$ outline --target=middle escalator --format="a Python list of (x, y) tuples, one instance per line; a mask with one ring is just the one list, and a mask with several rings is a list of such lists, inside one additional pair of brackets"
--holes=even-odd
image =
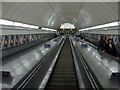
[(47, 84), (45, 90), (77, 90), (79, 89), (76, 75), (74, 64), (71, 51), (69, 39), (67, 37), (66, 39), (60, 55), (56, 64), (50, 77), (50, 79), (49, 79)]

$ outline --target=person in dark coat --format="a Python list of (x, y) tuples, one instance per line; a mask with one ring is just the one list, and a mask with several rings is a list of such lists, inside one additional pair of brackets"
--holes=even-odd
[(113, 44), (113, 40), (112, 39), (108, 39), (108, 42), (106, 46), (107, 46), (106, 49), (106, 53), (111, 54), (109, 55), (117, 56), (118, 55), (115, 45)]
[(106, 50), (106, 43), (105, 38), (106, 37), (102, 36), (101, 37), (98, 44), (98, 49), (105, 52)]

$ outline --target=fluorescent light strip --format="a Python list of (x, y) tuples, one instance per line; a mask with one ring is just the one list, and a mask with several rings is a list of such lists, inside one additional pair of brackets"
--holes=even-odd
[(29, 27), (32, 28), (38, 29), (40, 27), (32, 25)]
[(13, 25), (14, 22), (12, 21), (0, 19), (0, 24), (3, 25)]
[(11, 21), (2, 19), (0, 19), (0, 24), (3, 25), (18, 26), (21, 27), (25, 27), (37, 29), (40, 27), (38, 26), (37, 26), (26, 24), (18, 22)]
[(24, 24), (23, 27), (28, 27), (29, 29), (30, 25), (26, 24)]
[(78, 30), (80, 31), (91, 30), (93, 29), (106, 28), (107, 27), (118, 26), (120, 21), (118, 22), (114, 22), (105, 24), (92, 27), (83, 29)]
[(44, 27), (40, 29), (44, 30), (53, 31), (58, 31), (54, 29), (44, 28)]
[(23, 24), (24, 23), (15, 22), (14, 22), (13, 26), (21, 26), (22, 28)]

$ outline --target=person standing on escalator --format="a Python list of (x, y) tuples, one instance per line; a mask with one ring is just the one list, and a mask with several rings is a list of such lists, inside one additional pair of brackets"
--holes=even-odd
[(98, 44), (98, 50), (100, 50), (104, 52), (106, 51), (106, 40), (105, 42), (106, 38), (103, 36), (101, 36)]
[(108, 42), (106, 46), (106, 53), (107, 53), (113, 56), (117, 57), (118, 55), (115, 45), (113, 44), (113, 40), (112, 39), (108, 39)]

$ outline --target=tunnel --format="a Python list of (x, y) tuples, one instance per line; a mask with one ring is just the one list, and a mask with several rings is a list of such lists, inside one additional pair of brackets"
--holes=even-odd
[(0, 90), (21, 90), (25, 89), (40, 90), (85, 90), (89, 89), (96, 90), (119, 90), (120, 88), (120, 20), (119, 16), (120, 12), (120, 4), (119, 0), (57, 0), (21, 0), (1, 0), (0, 3)]

